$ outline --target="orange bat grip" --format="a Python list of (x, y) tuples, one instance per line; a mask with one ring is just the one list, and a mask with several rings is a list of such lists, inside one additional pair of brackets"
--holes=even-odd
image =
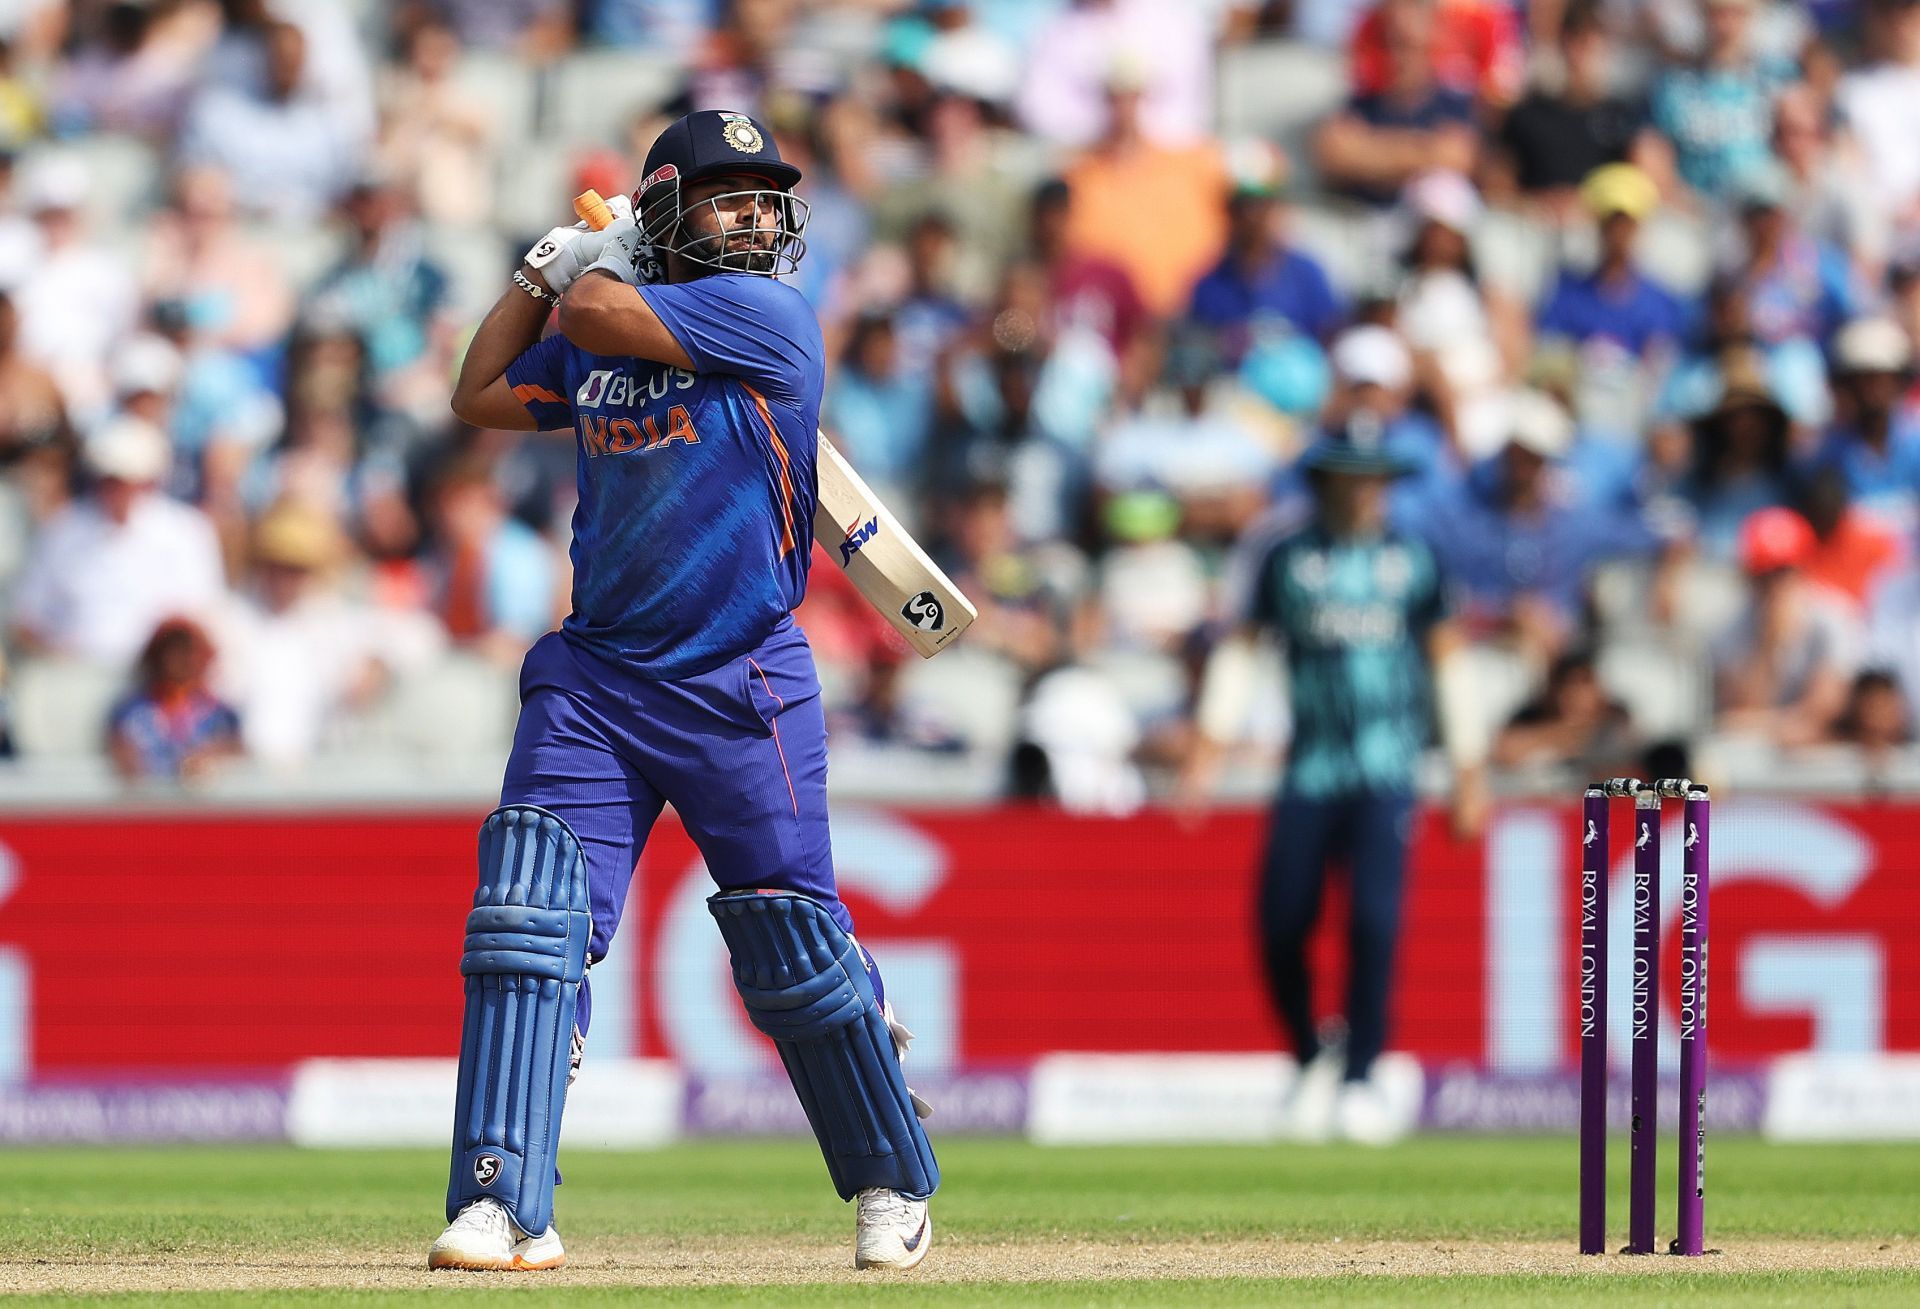
[(588, 189), (575, 198), (574, 209), (576, 215), (594, 230), (603, 230), (614, 221), (614, 215), (607, 203), (596, 190)]

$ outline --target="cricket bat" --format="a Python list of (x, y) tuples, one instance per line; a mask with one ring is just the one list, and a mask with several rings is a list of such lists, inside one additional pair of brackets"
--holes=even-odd
[[(950, 645), (978, 615), (973, 605), (915, 541), (822, 432), (818, 433), (817, 494), (813, 539), (884, 618), (925, 659)], [(590, 190), (575, 198), (575, 214), (597, 231), (614, 217), (602, 197)]]

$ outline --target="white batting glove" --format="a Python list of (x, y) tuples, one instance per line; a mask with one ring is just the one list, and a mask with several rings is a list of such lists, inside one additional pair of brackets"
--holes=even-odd
[(542, 273), (543, 279), (555, 295), (563, 293), (582, 271), (600, 258), (610, 245), (634, 230), (630, 199), (624, 195), (617, 195), (606, 202), (615, 215), (615, 221), (603, 230), (593, 231), (583, 222), (552, 229), (526, 252), (524, 263)]
[(582, 271), (601, 271), (609, 273), (628, 285), (640, 285), (644, 279), (639, 268), (640, 258), (644, 251), (650, 256), (650, 248), (645, 242), (636, 224), (630, 218), (613, 224), (597, 235), (608, 236), (597, 259)]

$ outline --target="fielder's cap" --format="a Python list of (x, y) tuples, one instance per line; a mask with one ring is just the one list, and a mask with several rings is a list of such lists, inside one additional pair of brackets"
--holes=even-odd
[(802, 177), (799, 168), (783, 161), (770, 132), (753, 116), (733, 111), (703, 110), (688, 114), (667, 127), (656, 140), (646, 156), (642, 193), (658, 181), (677, 178), (682, 185), (702, 178), (736, 173), (763, 177), (782, 189), (790, 189)]
[(156, 483), (165, 475), (171, 463), (172, 451), (166, 435), (155, 425), (130, 415), (122, 415), (109, 421), (86, 440), (82, 451), (85, 464), (96, 476), (142, 485)]
[(1538, 390), (1524, 389), (1511, 393), (1507, 399), (1506, 435), (1508, 443), (1530, 451), (1544, 459), (1556, 460), (1565, 456), (1571, 447), (1573, 435), (1572, 422), (1563, 406), (1552, 397)]
[(1408, 385), (1412, 377), (1412, 358), (1404, 342), (1390, 329), (1374, 323), (1351, 328), (1337, 337), (1331, 348), (1330, 359), (1336, 374), (1351, 384), (1371, 384), (1398, 391)]
[(1385, 448), (1385, 424), (1376, 415), (1363, 411), (1353, 414), (1341, 428), (1323, 432), (1300, 459), (1300, 469), (1312, 473), (1337, 473), (1353, 475), (1398, 477), (1415, 471), (1411, 461)]
[(1616, 215), (1623, 215), (1640, 222), (1659, 204), (1658, 187), (1645, 171), (1630, 163), (1614, 163), (1595, 169), (1583, 180), (1580, 190), (1581, 199), (1594, 218), (1603, 220)]
[(1847, 323), (1836, 336), (1834, 348), (1835, 371), (1842, 374), (1877, 373), (1906, 373), (1913, 364), (1913, 352), (1905, 331), (1893, 320), (1882, 318), (1860, 318)]
[(1811, 526), (1799, 513), (1785, 507), (1769, 507), (1751, 513), (1742, 525), (1739, 538), (1739, 553), (1742, 566), (1749, 574), (1756, 575), (1803, 567), (1818, 544)]

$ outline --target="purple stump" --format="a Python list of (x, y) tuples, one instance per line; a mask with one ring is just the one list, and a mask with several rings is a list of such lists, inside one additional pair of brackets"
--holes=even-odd
[(1580, 1081), (1579, 1212), (1580, 1250), (1584, 1255), (1605, 1253), (1607, 1093), (1607, 888), (1610, 858), (1608, 789), (1598, 783), (1585, 790), (1580, 893), (1580, 965), (1579, 988)]
[(1710, 801), (1705, 785), (1690, 788), (1684, 806), (1684, 839), (1680, 905), (1680, 1011), (1678, 1181), (1677, 1236), (1670, 1249), (1679, 1255), (1696, 1256), (1704, 1253), (1704, 1167), (1707, 1053), (1707, 1001)]
[(1661, 795), (1657, 784), (1648, 784), (1635, 798), (1636, 829), (1632, 905), (1633, 935), (1631, 1009), (1629, 1240), (1623, 1254), (1650, 1254), (1655, 1251), (1655, 1236), (1658, 1046), (1658, 1007)]

